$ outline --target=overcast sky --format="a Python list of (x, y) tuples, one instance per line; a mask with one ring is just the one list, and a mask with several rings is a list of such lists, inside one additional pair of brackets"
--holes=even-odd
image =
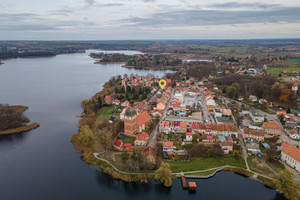
[(45, 40), (88, 40), (165, 39), (240, 39), (263, 38), (300, 38), (300, 0), (258, 0), (252, 3), (248, 0), (231, 1), (223, 0), (0, 0), (0, 40), (28, 39)]

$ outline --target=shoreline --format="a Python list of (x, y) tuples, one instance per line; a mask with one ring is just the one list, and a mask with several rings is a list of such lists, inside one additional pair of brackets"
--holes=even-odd
[(123, 65), (120, 67), (124, 68), (135, 69), (139, 70), (137, 69), (152, 70), (176, 70), (181, 69), (185, 66), (181, 65), (183, 66), (170, 66), (154, 67), (137, 67), (129, 65)]
[(40, 125), (41, 124), (35, 122), (28, 125), (26, 125), (19, 127), (15, 128), (2, 131), (0, 131), (0, 135), (8, 135), (20, 133), (25, 132), (38, 128)]

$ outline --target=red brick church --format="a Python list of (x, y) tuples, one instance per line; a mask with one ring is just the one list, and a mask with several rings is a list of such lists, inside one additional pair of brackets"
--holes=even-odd
[(124, 134), (130, 136), (135, 134), (136, 133), (141, 132), (147, 128), (149, 128), (150, 123), (152, 119), (151, 118), (149, 114), (146, 110), (137, 115), (136, 116), (136, 112), (131, 106), (125, 111), (124, 124)]

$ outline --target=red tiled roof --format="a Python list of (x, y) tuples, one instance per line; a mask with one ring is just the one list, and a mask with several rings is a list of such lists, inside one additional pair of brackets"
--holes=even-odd
[(292, 146), (291, 145), (291, 144), (285, 141), (281, 144), (281, 147), (285, 147), (284, 148)]
[(123, 146), (124, 147), (128, 148), (131, 147), (131, 143), (124, 143)]
[(277, 129), (281, 130), (281, 128), (279, 124), (275, 122), (265, 122), (263, 125), (264, 128), (273, 129)]
[(174, 146), (172, 141), (164, 141), (163, 143), (163, 147), (173, 147)]
[(149, 134), (147, 134), (147, 133), (143, 131), (142, 133), (139, 133), (146, 138), (149, 138)]
[(136, 122), (137, 120), (137, 125), (140, 126), (141, 126), (147, 122), (148, 122), (152, 119), (151, 118), (148, 112), (146, 110), (144, 111), (138, 115), (137, 114)]
[(123, 142), (121, 139), (119, 139), (115, 141), (114, 144), (115, 146), (120, 147), (122, 146)]
[(183, 128), (187, 128), (187, 122), (182, 122), (181, 120), (180, 125), (180, 127)]
[(193, 133), (190, 132), (186, 133), (186, 136), (192, 136), (192, 134)]
[(300, 149), (294, 146), (293, 146), (286, 148), (282, 150), (283, 152), (299, 162), (300, 162)]
[(193, 129), (199, 129), (199, 123), (193, 123), (192, 126)]
[(247, 134), (259, 136), (264, 136), (264, 130), (260, 129), (254, 129), (246, 127), (244, 129), (243, 128), (244, 134)]

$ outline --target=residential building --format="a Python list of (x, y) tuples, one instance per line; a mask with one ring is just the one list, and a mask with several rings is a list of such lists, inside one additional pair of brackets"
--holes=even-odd
[(149, 135), (147, 133), (143, 132), (141, 133), (136, 135), (136, 138), (134, 142), (135, 146), (145, 146), (147, 144), (149, 137)]
[(114, 142), (113, 148), (114, 147), (118, 150), (122, 150), (123, 146), (123, 141), (120, 139), (116, 140)]
[(299, 173), (300, 173), (300, 149), (294, 146), (292, 146), (287, 148), (286, 148), (281, 151), (281, 160), (288, 164), (289, 166), (293, 168)]
[(261, 142), (265, 141), (264, 140), (264, 130), (262, 128), (258, 127), (250, 126), (251, 127), (246, 127), (242, 129), (242, 137), (245, 138), (252, 138), (257, 140)]
[(250, 117), (254, 123), (263, 123), (264, 121), (264, 116), (261, 114), (260, 114), (258, 110), (254, 109), (250, 109), (249, 114)]
[(275, 122), (265, 122), (263, 125), (263, 127), (265, 131), (266, 134), (274, 136), (276, 135), (280, 135), (281, 133), (281, 128), (279, 124)]
[(228, 153), (233, 151), (233, 142), (229, 141), (224, 141), (220, 142), (221, 147), (223, 150), (225, 154), (229, 154)]
[(176, 148), (173, 143), (172, 141), (164, 141), (163, 144), (163, 151), (172, 151), (176, 149)]
[(186, 132), (186, 141), (188, 142), (192, 141), (193, 137), (193, 136), (192, 132), (188, 132), (187, 134)]
[(296, 139), (300, 139), (300, 135), (296, 130), (292, 130), (289, 132), (289, 136), (293, 139), (298, 140)]

